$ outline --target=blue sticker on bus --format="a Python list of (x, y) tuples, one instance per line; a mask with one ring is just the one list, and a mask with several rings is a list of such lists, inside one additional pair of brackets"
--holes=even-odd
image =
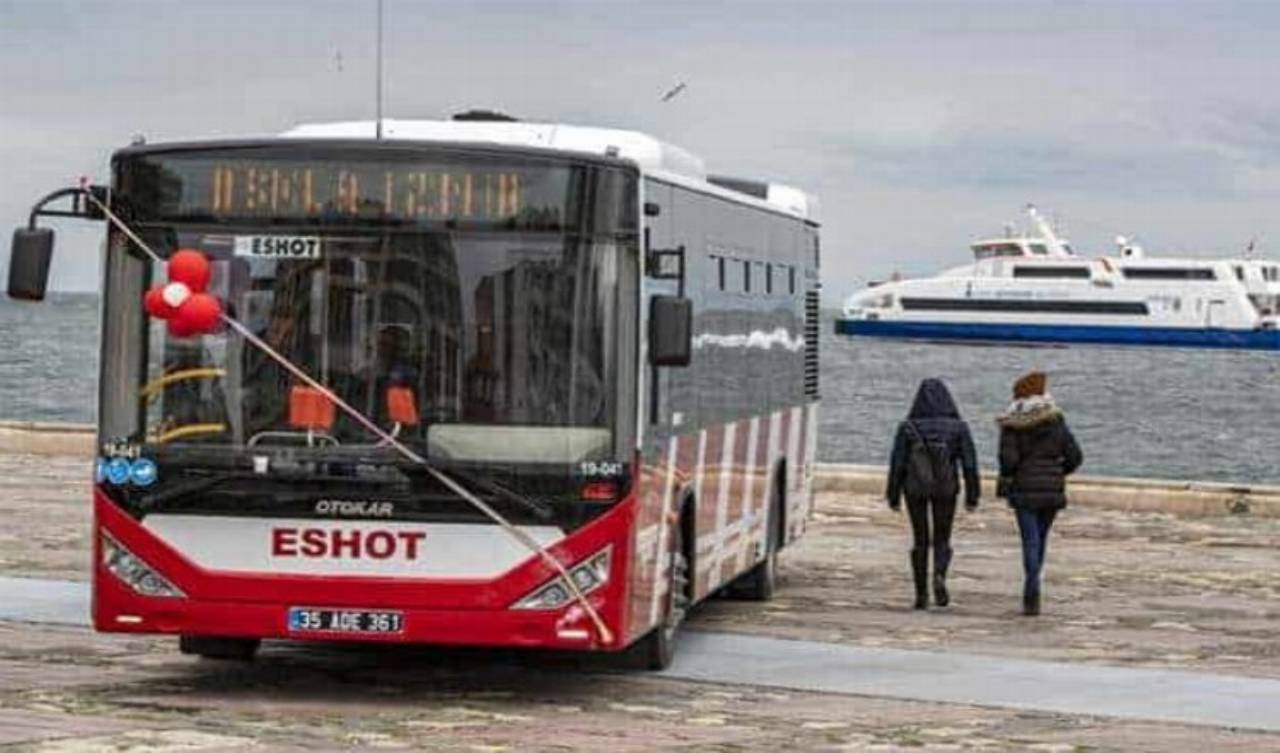
[(117, 457), (109, 460), (106, 465), (105, 475), (107, 480), (111, 483), (117, 485), (122, 485), (128, 482), (131, 474), (131, 464), (129, 460)]
[(158, 469), (156, 463), (148, 458), (139, 458), (131, 463), (130, 477), (134, 485), (145, 487), (150, 485), (156, 481), (158, 477)]

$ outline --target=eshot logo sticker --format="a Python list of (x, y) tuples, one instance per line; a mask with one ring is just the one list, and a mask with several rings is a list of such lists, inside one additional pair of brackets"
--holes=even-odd
[(131, 476), (132, 463), (127, 459), (119, 457), (108, 460), (106, 464), (105, 475), (107, 481), (114, 485), (122, 485), (128, 482)]
[(312, 259), (321, 257), (321, 244), (319, 236), (252, 235), (254, 236), (234, 236), (234, 256), (245, 257), (283, 259)]
[(95, 478), (98, 483), (109, 483), (116, 486), (128, 484), (140, 487), (147, 487), (153, 484), (158, 480), (159, 470), (156, 462), (148, 458), (140, 457), (133, 460), (123, 457), (98, 457), (95, 462)]
[(154, 483), (158, 477), (158, 469), (154, 461), (147, 458), (138, 458), (131, 464), (130, 471), (130, 478), (135, 486), (146, 487)]

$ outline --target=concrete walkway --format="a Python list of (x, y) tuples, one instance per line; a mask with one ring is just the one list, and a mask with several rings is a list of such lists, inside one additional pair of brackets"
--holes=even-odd
[(1071, 714), (1161, 721), (1280, 732), (1280, 680), (1154, 669), (1133, 669), (965, 654), (864, 647), (721, 633), (690, 632), (685, 635), (669, 676), (708, 682), (765, 686), (800, 691), (836, 693)]
[(90, 626), (90, 588), (88, 583), (8, 577), (0, 577), (0, 621), (12, 621), (83, 626)]
[[(1033, 711), (1168, 722), (1280, 732), (1280, 681), (1205, 673), (1150, 669), (1135, 669), (962, 654), (865, 647), (734, 634), (687, 631), (675, 664), (664, 675), (678, 679), (819, 692), (1029, 710)], [(71, 582), (0, 577), (0, 620), (88, 626), (88, 585)]]

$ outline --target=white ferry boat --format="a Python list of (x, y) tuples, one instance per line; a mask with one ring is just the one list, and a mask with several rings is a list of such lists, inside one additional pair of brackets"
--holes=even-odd
[(1005, 237), (972, 243), (974, 262), (931, 277), (874, 284), (847, 299), (836, 333), (911, 339), (1148, 345), (1257, 349), (1280, 349), (1280, 263), (1250, 256), (1229, 259), (1149, 258), (1139, 246), (1117, 237), (1117, 254), (1092, 259), (1076, 254), (1031, 205), (1026, 209), (1037, 234), (1015, 235), (1010, 227)]

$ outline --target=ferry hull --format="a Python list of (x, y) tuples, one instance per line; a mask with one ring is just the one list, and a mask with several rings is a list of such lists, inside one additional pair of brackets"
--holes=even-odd
[(838, 319), (835, 323), (836, 334), (905, 339), (1035, 343), (1065, 343), (1265, 350), (1280, 350), (1280, 330), (1232, 330), (1228, 329), (1039, 324), (967, 323)]

